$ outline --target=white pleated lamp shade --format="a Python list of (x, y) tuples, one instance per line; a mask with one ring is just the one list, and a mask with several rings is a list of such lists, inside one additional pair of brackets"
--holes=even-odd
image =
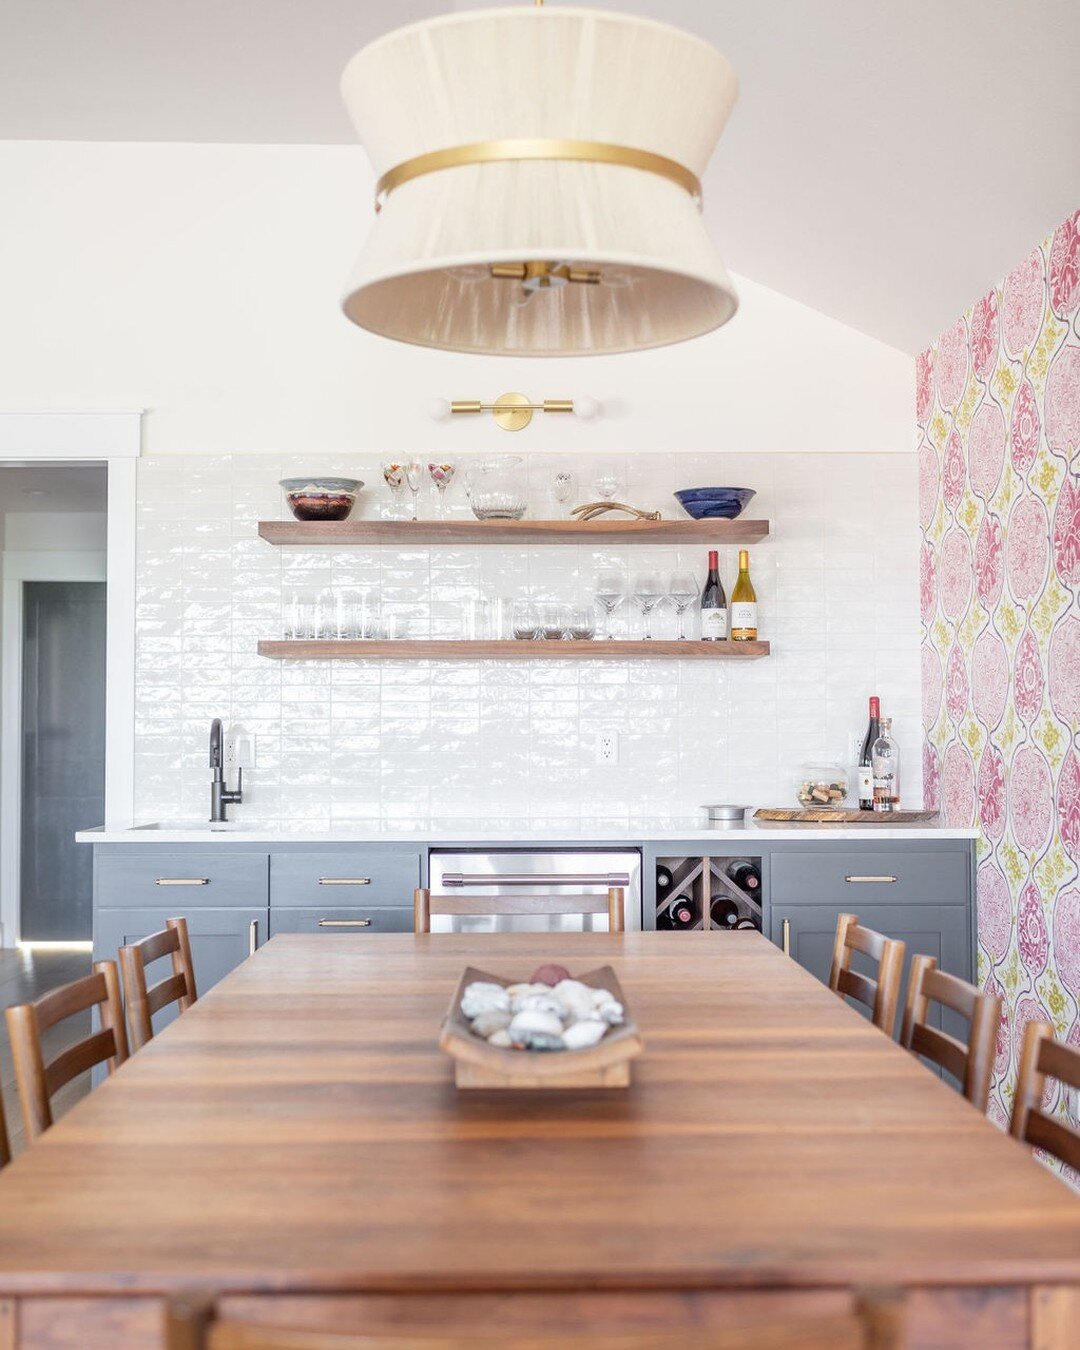
[[(478, 354), (557, 356), (617, 353), (669, 344), (708, 332), (729, 320), (738, 306), (733, 285), (705, 229), (697, 201), (687, 187), (659, 173), (619, 163), (542, 159), (463, 164), (412, 178), (389, 191), (352, 275), (342, 304), (348, 317), (365, 329), (409, 343)], [(706, 42), (662, 23), (583, 9), (525, 7), (464, 12), (398, 29), (360, 51), (343, 72), (343, 95), (378, 178), (419, 155), (484, 142), (544, 138), (625, 147), (672, 160), (700, 179), (736, 97), (737, 81), (727, 60)], [(492, 265), (539, 262), (600, 272), (599, 285), (575, 281), (529, 293), (519, 281), (491, 276)]]

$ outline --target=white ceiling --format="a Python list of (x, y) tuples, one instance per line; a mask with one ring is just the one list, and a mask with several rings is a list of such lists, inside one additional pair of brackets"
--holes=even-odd
[[(729, 267), (906, 351), (916, 352), (1080, 202), (1080, 4), (1075, 0), (738, 0), (594, 0), (595, 7), (647, 14), (699, 32), (729, 55), (741, 77), (742, 96), (706, 179), (709, 222)], [(279, 143), (350, 143), (353, 137), (336, 88), (341, 68), (358, 45), (391, 27), (435, 13), (481, 6), (422, 0), (4, 0), (0, 8), (0, 138)]]
[(107, 505), (107, 475), (105, 467), (60, 467), (12, 466), (2, 465), (0, 469), (0, 513), (104, 513)]

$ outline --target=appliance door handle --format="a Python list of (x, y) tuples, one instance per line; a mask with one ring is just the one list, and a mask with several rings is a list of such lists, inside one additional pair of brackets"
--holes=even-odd
[(782, 921), (782, 949), (785, 956), (790, 956), (790, 934), (791, 930), (790, 919), (784, 918)]
[(358, 927), (363, 928), (370, 927), (373, 921), (371, 918), (357, 919), (330, 919), (324, 918), (317, 921), (317, 926), (321, 928), (336, 927)]
[(894, 884), (899, 880), (895, 875), (847, 875), (844, 882), (851, 883)]
[(205, 886), (209, 884), (209, 878), (156, 878), (155, 885), (163, 887), (172, 886), (180, 887), (195, 886)]
[(446, 887), (481, 886), (527, 886), (546, 885), (565, 886), (598, 885), (606, 888), (630, 886), (630, 877), (629, 873), (532, 873), (476, 874), (444, 873), (440, 883)]
[(258, 920), (251, 920), (249, 924), (249, 955), (254, 956), (257, 950), (258, 944)]
[(320, 877), (317, 882), (321, 886), (365, 886), (371, 884), (371, 878), (342, 878)]

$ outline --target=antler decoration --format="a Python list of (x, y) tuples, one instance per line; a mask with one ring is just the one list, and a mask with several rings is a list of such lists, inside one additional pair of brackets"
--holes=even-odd
[(660, 511), (646, 512), (629, 505), (612, 501), (599, 501), (578, 506), (569, 513), (581, 521), (588, 521), (611, 511), (623, 512), (638, 520), (655, 521), (662, 519)]

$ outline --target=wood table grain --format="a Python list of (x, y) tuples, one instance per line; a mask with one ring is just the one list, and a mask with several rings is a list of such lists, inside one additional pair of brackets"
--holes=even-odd
[[(0, 1346), (154, 1345), (162, 1295), (195, 1285), (226, 1291), (244, 1311), (301, 1325), (482, 1325), (498, 1308), (501, 1327), (665, 1325), (846, 1304), (854, 1284), (903, 1284), (911, 1290), (912, 1345), (1058, 1345), (1080, 1311), (1080, 1198), (959, 1096), (755, 932), (720, 933), (280, 936), (267, 944), (0, 1174)], [(541, 960), (559, 960), (576, 973), (612, 964), (646, 1043), (627, 1091), (459, 1093), (437, 1039), (441, 1020), (465, 964), (525, 979)]]

